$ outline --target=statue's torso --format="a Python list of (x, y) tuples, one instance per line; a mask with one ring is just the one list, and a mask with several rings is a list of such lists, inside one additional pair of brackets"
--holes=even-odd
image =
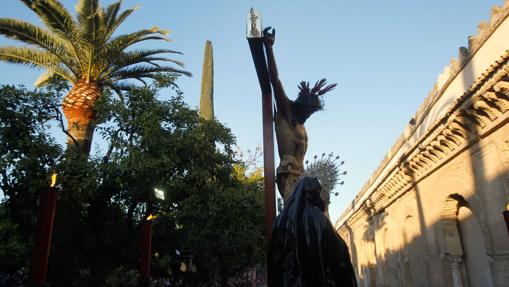
[(294, 125), (285, 117), (278, 113), (275, 114), (275, 123), (276, 137), (278, 145), (278, 150), (281, 161), (292, 158), (295, 160), (295, 168), (302, 172), (304, 168), (303, 163), (304, 157), (307, 149), (308, 139), (304, 125), (297, 123)]

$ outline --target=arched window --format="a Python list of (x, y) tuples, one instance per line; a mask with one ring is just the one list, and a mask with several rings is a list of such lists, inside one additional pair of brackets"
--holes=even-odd
[[(489, 287), (493, 286), (493, 282), (489, 262), (490, 259), (486, 252), (484, 240), (480, 225), (466, 200), (460, 194), (451, 194), (447, 198), (443, 206), (441, 214), (441, 224), (445, 242), (445, 255), (448, 261), (450, 267), (452, 279), (452, 286), (457, 287), (467, 286), (474, 287)], [(462, 275), (466, 273), (466, 278)], [(468, 284), (465, 283), (468, 278)]]

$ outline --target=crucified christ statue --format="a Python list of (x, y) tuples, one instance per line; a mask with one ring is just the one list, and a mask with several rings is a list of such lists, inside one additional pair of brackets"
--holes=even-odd
[(304, 124), (307, 119), (315, 112), (323, 109), (323, 103), (320, 97), (335, 88), (337, 84), (331, 84), (327, 85), (326, 79), (321, 79), (310, 89), (309, 82), (302, 81), (299, 86), (300, 91), (296, 100), (291, 100), (287, 97), (282, 84), (279, 78), (273, 51), (273, 47), (275, 40), (275, 30), (269, 27), (263, 30), (264, 41), (267, 57), (270, 80), (273, 88), (276, 105), (275, 122), (275, 127), (280, 163), (277, 169), (277, 176), (276, 180), (278, 189), (286, 204), (289, 200), (295, 184), (302, 174), (304, 170), (304, 158), (307, 148), (308, 142), (308, 138)]

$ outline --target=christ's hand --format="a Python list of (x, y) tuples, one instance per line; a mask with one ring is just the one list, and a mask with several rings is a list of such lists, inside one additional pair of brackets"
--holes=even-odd
[[(275, 41), (275, 29), (274, 29), (271, 28), (273, 27), (268, 27), (263, 30), (263, 36), (265, 45), (267, 48), (273, 46)], [(272, 29), (272, 30), (272, 33), (268, 31), (271, 30)]]

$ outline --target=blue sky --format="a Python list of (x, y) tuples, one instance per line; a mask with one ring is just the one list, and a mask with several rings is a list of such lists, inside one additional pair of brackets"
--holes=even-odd
[[(290, 98), (298, 93), (297, 84), (302, 80), (313, 82), (324, 77), (339, 84), (337, 88), (325, 96), (325, 110), (314, 115), (306, 122), (309, 138), (308, 159), (317, 154), (334, 152), (343, 158), (348, 174), (344, 178), (345, 184), (338, 189), (340, 196), (332, 198), (330, 210), (332, 221), (336, 219), (372, 174), (433, 86), (439, 74), (457, 53), (459, 46), (467, 46), (467, 37), (476, 33), (478, 22), (488, 20), (491, 6), (503, 4), (503, 0), (433, 0), (423, 1), (393, 0), (387, 1), (287, 0), (124, 0), (124, 7), (141, 6), (119, 29), (124, 32), (155, 26), (170, 30), (171, 42), (144, 44), (151, 47), (166, 47), (184, 52), (178, 57), (195, 76), (181, 79), (178, 84), (184, 90), (185, 100), (193, 107), (198, 107), (204, 44), (207, 39), (213, 42), (215, 73), (214, 92), (216, 117), (230, 128), (244, 150), (253, 149), (262, 143), (261, 100), (256, 75), (245, 36), (246, 16), (252, 6), (262, 14), (263, 26), (274, 26), (277, 31), (275, 49), (281, 79)], [(31, 88), (39, 72), (22, 67), (0, 63), (1, 84), (23, 84)], [(20, 18), (36, 23), (41, 23), (20, 1), (10, 0), (3, 4), (0, 17)], [(74, 9), (75, 0), (62, 0), (69, 9)], [(2, 38), (0, 44), (12, 43)], [(103, 0), (102, 4), (113, 2)]]

